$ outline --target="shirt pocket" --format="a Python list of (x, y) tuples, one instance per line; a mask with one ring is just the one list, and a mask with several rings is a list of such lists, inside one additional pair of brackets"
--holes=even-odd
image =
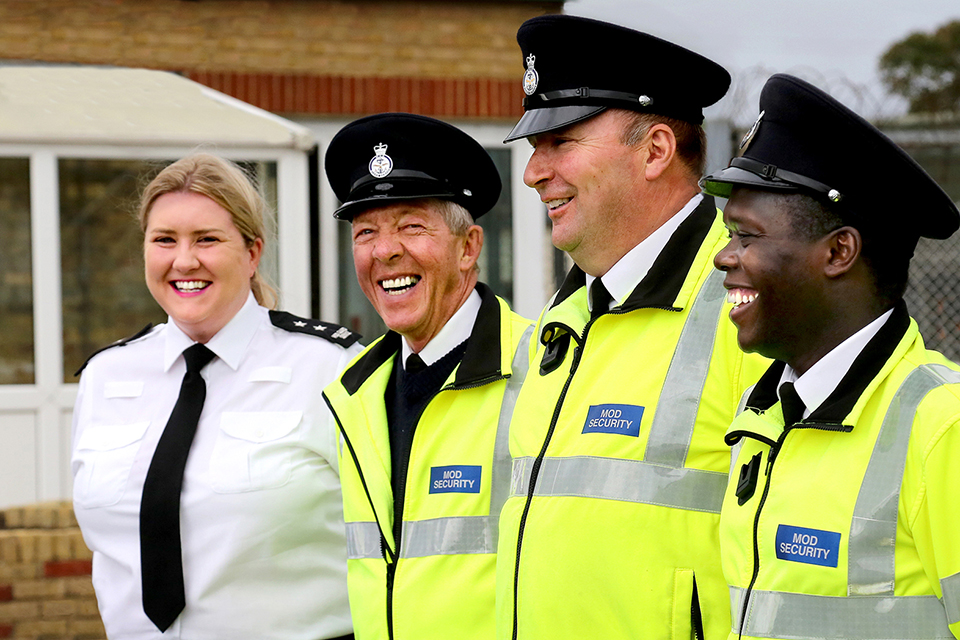
[(217, 493), (234, 493), (279, 488), (290, 480), (294, 456), (300, 441), (301, 410), (284, 412), (224, 412), (221, 417), (220, 425), (210, 462), (210, 485)]
[(135, 458), (150, 422), (145, 421), (118, 425), (92, 425), (83, 430), (73, 454), (77, 469), (74, 481), (74, 501), (83, 508), (96, 508), (110, 506), (118, 503), (124, 494)]

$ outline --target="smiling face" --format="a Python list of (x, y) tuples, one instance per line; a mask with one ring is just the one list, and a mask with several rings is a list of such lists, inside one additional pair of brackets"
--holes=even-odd
[(462, 238), (451, 232), (442, 215), (427, 201), (407, 201), (367, 210), (352, 219), (353, 250), (356, 273), (361, 288), (387, 326), (405, 337), (414, 352), (418, 352), (437, 334), (472, 292), (477, 282), (475, 266), (482, 243), (482, 229), (476, 225), (470, 226)]
[(652, 228), (641, 233), (636, 227), (643, 224), (633, 213), (645, 195), (644, 164), (646, 153), (644, 145), (628, 146), (621, 140), (625, 124), (623, 115), (615, 110), (606, 110), (598, 115), (558, 130), (529, 137), (534, 150), (524, 172), (524, 182), (536, 190), (547, 207), (552, 224), (552, 238), (554, 246), (568, 253), (581, 268), (593, 275), (601, 275), (628, 250), (659, 225), (661, 221), (652, 224)]
[(263, 242), (259, 238), (248, 245), (233, 222), (230, 213), (208, 197), (194, 193), (176, 192), (162, 195), (156, 199), (147, 216), (144, 243), (145, 276), (148, 287), (154, 298), (180, 329), (195, 341), (205, 343), (227, 324), (245, 303), (251, 289), (250, 283), (262, 253)]
[(726, 273), (724, 284), (728, 291), (728, 300), (734, 304), (729, 316), (738, 328), (738, 341), (742, 349), (787, 362), (799, 371), (805, 367), (805, 361), (822, 350), (829, 328), (824, 320), (833, 309), (825, 300), (825, 260), (829, 260), (828, 236), (812, 240), (795, 230), (791, 213), (779, 205), (775, 195), (762, 191), (736, 188), (724, 211), (724, 221), (730, 233), (730, 242), (715, 256), (715, 266)]

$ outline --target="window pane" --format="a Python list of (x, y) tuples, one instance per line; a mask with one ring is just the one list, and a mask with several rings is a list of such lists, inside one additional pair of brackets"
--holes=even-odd
[(0, 384), (34, 384), (34, 362), (33, 313), (29, 160), (25, 158), (0, 158), (0, 275), (2, 282), (0, 289), (0, 315), (3, 319), (3, 329), (0, 333)]
[[(479, 219), (478, 223), (484, 230), (484, 243), (478, 263), (480, 269), (479, 280), (489, 285), (497, 295), (512, 303), (513, 290), (512, 221), (511, 156), (508, 149), (487, 149), (497, 167), (503, 186), (502, 192), (494, 208)], [(350, 224), (340, 221), (337, 225), (338, 231), (338, 249), (341, 260), (339, 283), (340, 323), (363, 335), (362, 344), (368, 344), (386, 331), (386, 327), (363, 293), (357, 281), (352, 259), (352, 237)], [(332, 215), (329, 211), (323, 215)]]
[[(133, 334), (147, 324), (165, 322), (166, 315), (153, 299), (144, 282), (142, 254), (142, 237), (135, 217), (139, 192), (168, 161), (61, 159), (59, 163), (64, 361), (65, 382), (76, 382), (73, 374), (91, 353), (113, 341)], [(240, 163), (248, 170), (256, 172), (262, 182), (270, 211), (274, 213), (276, 206), (276, 163)], [(270, 235), (262, 264), (263, 272), (273, 283), (278, 270), (274, 234)], [(269, 228), (275, 227), (275, 218), (270, 218)]]

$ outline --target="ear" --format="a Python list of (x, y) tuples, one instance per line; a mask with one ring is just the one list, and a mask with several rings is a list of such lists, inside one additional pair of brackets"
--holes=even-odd
[(829, 253), (824, 272), (827, 277), (834, 278), (841, 276), (850, 271), (857, 262), (862, 250), (862, 237), (857, 229), (845, 226), (831, 232), (825, 239)]
[(644, 146), (648, 152), (644, 168), (645, 176), (648, 181), (657, 179), (670, 165), (676, 155), (677, 145), (675, 134), (670, 127), (659, 122), (651, 127), (647, 135), (647, 142)]
[(478, 225), (474, 224), (469, 227), (463, 239), (463, 249), (460, 261), (460, 267), (463, 272), (467, 272), (473, 269), (476, 264), (479, 257), (483, 242), (483, 229)]
[(247, 247), (251, 262), (251, 268), (249, 276), (252, 278), (257, 269), (263, 253), (264, 243), (262, 238), (256, 238), (253, 243)]

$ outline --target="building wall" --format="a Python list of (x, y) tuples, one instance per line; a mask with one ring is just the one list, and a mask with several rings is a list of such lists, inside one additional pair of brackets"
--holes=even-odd
[(69, 502), (51, 502), (0, 511), (0, 638), (92, 640), (105, 638), (90, 577), (92, 553), (85, 546)]
[(511, 118), (520, 115), (522, 62), (515, 38), (517, 27), (530, 16), (561, 11), (564, 2), (459, 2), (385, 0), (91, 0), (80, 4), (74, 0), (0, 0), (0, 58), (43, 61), (130, 66), (173, 70), (260, 107), (283, 114), (360, 114), (392, 109), (415, 111), (429, 115), (491, 118)]

